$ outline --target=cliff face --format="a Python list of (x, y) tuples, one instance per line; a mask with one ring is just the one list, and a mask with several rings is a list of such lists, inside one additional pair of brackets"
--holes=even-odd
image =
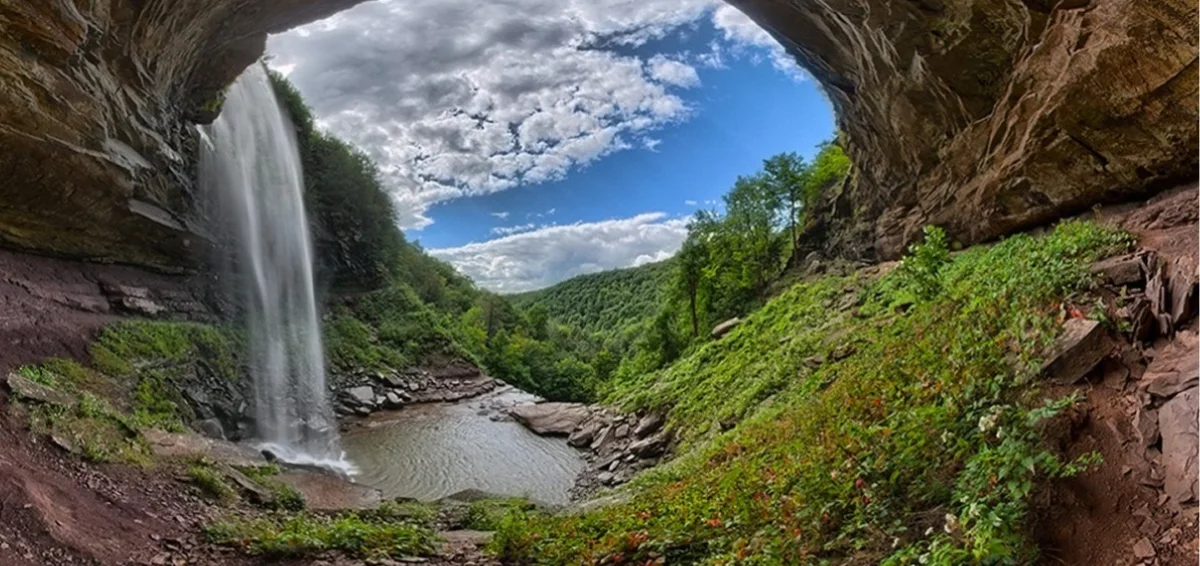
[(854, 179), (824, 203), (813, 230), (831, 254), (894, 258), (925, 224), (939, 224), (964, 243), (978, 242), (1083, 209), (1095, 203), (1138, 195), (1173, 181), (1195, 179), (1197, 160), (1197, 7), (1188, 0), (730, 0), (778, 38), (822, 84), (833, 103), (856, 170)]
[[(829, 92), (856, 168), (855, 177), (824, 202), (812, 230), (830, 254), (894, 258), (925, 223), (936, 223), (967, 244), (1077, 211), (1097, 202), (1135, 195), (1177, 180), (1194, 178), (1197, 158), (1197, 8), (1187, 0), (731, 0), (781, 41)], [(262, 53), (266, 34), (326, 16), (361, 0), (118, 0), (86, 3), (67, 0), (9, 0), (0, 9), (0, 244), (48, 253), (174, 269), (186, 268), (206, 239), (190, 166), (196, 142), (187, 123), (211, 120), (219, 106), (219, 92)]]
[(126, 262), (172, 270), (186, 267), (205, 238), (192, 172), (195, 139), (187, 123), (212, 120), (219, 105), (221, 89), (264, 52), (266, 35), (329, 15), (362, 0), (118, 0), (99, 2), (60, 0), (11, 0), (0, 5), (0, 244), (102, 261)]

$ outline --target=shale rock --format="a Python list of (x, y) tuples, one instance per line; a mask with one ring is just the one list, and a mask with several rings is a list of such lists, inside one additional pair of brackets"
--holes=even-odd
[(1097, 321), (1085, 319), (1068, 319), (1063, 326), (1063, 331), (1056, 343), (1054, 354), (1049, 358), (1043, 367), (1043, 373), (1057, 383), (1068, 384), (1075, 383), (1098, 365), (1101, 360), (1111, 352), (1113, 346), (1104, 329)]
[(570, 435), (590, 415), (587, 405), (572, 403), (548, 402), (518, 405), (509, 410), (514, 419), (538, 434), (547, 435)]
[(813, 220), (806, 238), (820, 239), (827, 257), (856, 256), (897, 257), (928, 223), (943, 226), (953, 239), (972, 244), (1052, 219), (1099, 202), (1154, 190), (1169, 180), (1193, 180), (1197, 161), (1197, 6), (1191, 0), (1104, 0), (1055, 1), (962, 0), (903, 2), (888, 0), (734, 0), (730, 1), (768, 31), (822, 84), (838, 115), (838, 127), (856, 170), (849, 181), (828, 191), (811, 214)]

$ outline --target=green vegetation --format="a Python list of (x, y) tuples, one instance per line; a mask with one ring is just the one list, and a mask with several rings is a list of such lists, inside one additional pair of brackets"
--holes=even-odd
[(70, 395), (77, 401), (73, 406), (38, 405), (31, 407), (31, 423), (35, 431), (52, 436), (72, 450), (93, 461), (115, 461), (147, 464), (150, 460), (149, 451), (137, 434), (148, 427), (181, 432), (193, 418), (180, 393), (184, 381), (196, 377), (234, 380), (241, 378), (243, 340), (238, 332), (226, 327), (189, 323), (134, 320), (104, 328), (90, 348), (92, 363), (90, 368), (70, 360), (50, 359), (39, 365), (19, 368), (20, 373), (33, 381)]
[(257, 483), (270, 491), (273, 497), (267, 506), (271, 509), (285, 511), (300, 511), (305, 509), (307, 504), (302, 494), (292, 486), (272, 478), (281, 472), (277, 465), (272, 465), (240, 468), (239, 470)]
[(1041, 444), (1042, 428), (1075, 399), (1039, 400), (1034, 379), (1061, 323), (1063, 300), (1087, 305), (1090, 261), (1129, 246), (1129, 237), (1087, 223), (1067, 222), (1042, 239), (1022, 235), (950, 256), (939, 232), (932, 229), (897, 269), (876, 281), (831, 277), (797, 285), (767, 303), (725, 338), (696, 347), (660, 371), (618, 377), (607, 397), (628, 409), (656, 408), (668, 412), (668, 426), (684, 440), (679, 459), (634, 481), (629, 501), (576, 516), (551, 516), (516, 510), (504, 518), (493, 546), (503, 559), (532, 564), (816, 564), (835, 563), (930, 564), (1027, 564), (1037, 552), (1027, 532), (1031, 494), (1038, 483), (1072, 475), (1096, 458), (1064, 463)]
[(233, 488), (227, 483), (219, 471), (203, 462), (198, 462), (188, 467), (188, 477), (206, 497), (223, 504), (228, 504), (235, 500), (237, 495)]
[(545, 289), (506, 296), (516, 306), (529, 311), (540, 306), (548, 317), (558, 323), (606, 338), (614, 337), (622, 330), (651, 317), (661, 307), (674, 264), (668, 260), (635, 267), (578, 276)]
[(213, 523), (205, 527), (205, 534), (211, 542), (236, 547), (250, 553), (275, 558), (309, 556), (332, 550), (342, 551), (352, 556), (371, 559), (412, 556), (432, 554), (435, 550), (436, 536), (427, 526), (409, 521), (382, 520), (369, 513), (343, 513), (332, 517), (305, 512), (288, 515), (273, 515), (248, 519), (238, 518)]
[(470, 503), (462, 525), (463, 528), (482, 531), (494, 531), (500, 528), (508, 517), (514, 514), (532, 511), (537, 507), (523, 498), (500, 498), (498, 499), (484, 499)]

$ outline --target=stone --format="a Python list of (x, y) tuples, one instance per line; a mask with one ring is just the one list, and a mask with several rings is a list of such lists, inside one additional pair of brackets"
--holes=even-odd
[(581, 447), (589, 445), (592, 441), (600, 427), (602, 423), (597, 418), (587, 422), (571, 433), (567, 441), (568, 445), (575, 447)]
[(931, 224), (944, 227), (952, 241), (971, 244), (1037, 225), (1105, 201), (1107, 195), (1144, 196), (1160, 189), (1162, 180), (1194, 180), (1199, 143), (1197, 134), (1195, 4), (1186, 0), (1115, 0), (1062, 3), (1049, 1), (897, 2), (886, 0), (837, 0), (800, 4), (783, 0), (732, 0), (732, 4), (777, 38), (828, 92), (855, 174), (829, 189), (806, 213), (807, 229), (801, 240), (830, 257), (896, 259)]
[(404, 402), (403, 398), (396, 392), (388, 392), (385, 398), (385, 404), (391, 408), (396, 408), (401, 406)]
[(611, 425), (608, 425), (597, 435), (590, 447), (593, 452), (600, 453), (604, 453), (616, 440), (615, 427)]
[(630, 426), (627, 424), (621, 423), (623, 424), (618, 425), (615, 431), (615, 435), (617, 439), (623, 439), (629, 436), (630, 432)]
[(611, 485), (615, 478), (614, 474), (607, 472), (602, 472), (597, 475), (597, 481), (604, 485)]
[(1197, 501), (1197, 482), (1200, 478), (1200, 455), (1197, 450), (1200, 445), (1200, 432), (1197, 427), (1200, 416), (1200, 390), (1194, 387), (1172, 397), (1159, 410), (1159, 427), (1162, 439), (1162, 460), (1164, 471), (1164, 491), (1176, 505), (1184, 505)]
[(369, 386), (358, 386), (346, 390), (347, 400), (361, 406), (370, 406), (374, 405), (375, 395), (373, 389)]
[(514, 419), (534, 432), (541, 435), (568, 435), (581, 425), (584, 420), (589, 416), (588, 408), (584, 405), (576, 403), (546, 402), (548, 403), (530, 403), (518, 405), (509, 409), (509, 413)]
[(629, 446), (628, 451), (633, 454), (641, 458), (650, 458), (659, 456), (663, 454), (669, 442), (668, 436), (664, 433), (663, 433), (643, 439), (633, 443)]
[(1145, 559), (1154, 557), (1156, 554), (1154, 547), (1149, 538), (1143, 537), (1136, 542), (1132, 547), (1132, 551), (1135, 557), (1139, 559)]
[(192, 428), (204, 435), (210, 438), (221, 440), (226, 440), (226, 436), (220, 421), (214, 418), (209, 418), (198, 421), (194, 423)]
[(57, 390), (51, 387), (35, 382), (16, 372), (8, 373), (6, 382), (9, 389), (19, 397), (23, 399), (45, 404), (60, 406), (70, 408), (75, 406), (77, 402), (74, 396)]
[(222, 466), (221, 469), (222, 474), (229, 478), (246, 496), (249, 501), (255, 504), (265, 506), (272, 506), (275, 500), (275, 494), (269, 489), (259, 484), (241, 472), (229, 466)]
[(640, 418), (636, 426), (633, 431), (634, 437), (640, 439), (652, 434), (660, 429), (664, 423), (664, 417), (660, 414), (654, 413), (650, 413)]
[(1093, 264), (1090, 269), (1092, 273), (1098, 275), (1106, 282), (1114, 286), (1133, 286), (1142, 284), (1145, 280), (1141, 258), (1134, 254), (1125, 255), (1109, 258)]
[(1057, 340), (1053, 353), (1043, 366), (1042, 371), (1047, 378), (1056, 383), (1063, 384), (1072, 384), (1080, 380), (1101, 362), (1112, 350), (1113, 346), (1103, 326), (1097, 321), (1080, 318), (1072, 318), (1063, 323), (1063, 331)]
[(711, 334), (714, 339), (719, 339), (741, 323), (742, 319), (736, 317), (725, 321), (717, 325), (712, 329)]
[(351, 509), (371, 509), (376, 507), (383, 501), (379, 490), (355, 483), (349, 479), (322, 469), (299, 469), (293, 468), (273, 477), (274, 480), (294, 488), (303, 496), (307, 508), (316, 511), (335, 511)]
[(1158, 419), (1158, 410), (1148, 406), (1142, 406), (1137, 409), (1133, 421), (1135, 433), (1138, 437), (1140, 445), (1144, 449), (1150, 448), (1158, 443), (1160, 439)]
[(1183, 391), (1200, 385), (1200, 364), (1196, 355), (1198, 343), (1197, 336), (1189, 331), (1177, 332), (1175, 339), (1157, 354), (1142, 376), (1142, 387), (1145, 391), (1158, 398), (1169, 398)]

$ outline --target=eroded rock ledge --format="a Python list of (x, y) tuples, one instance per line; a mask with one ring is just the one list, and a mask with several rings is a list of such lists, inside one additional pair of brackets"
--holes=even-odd
[(73, 2), (66, 0), (15, 0), (0, 4), (0, 164), (0, 244), (96, 260), (131, 263), (173, 270), (188, 266), (204, 241), (204, 224), (193, 185), (194, 140), (188, 122), (212, 120), (219, 105), (219, 92), (264, 52), (266, 35), (324, 17), (362, 0), (117, 0), (109, 2)]
[(1197, 5), (1188, 0), (1023, 0), (730, 0), (780, 40), (828, 92), (855, 167), (854, 178), (823, 201), (809, 235), (828, 255), (887, 260), (899, 255), (924, 224), (939, 224), (964, 243), (978, 242), (1075, 213), (1099, 202), (1127, 199), (1197, 175)]

